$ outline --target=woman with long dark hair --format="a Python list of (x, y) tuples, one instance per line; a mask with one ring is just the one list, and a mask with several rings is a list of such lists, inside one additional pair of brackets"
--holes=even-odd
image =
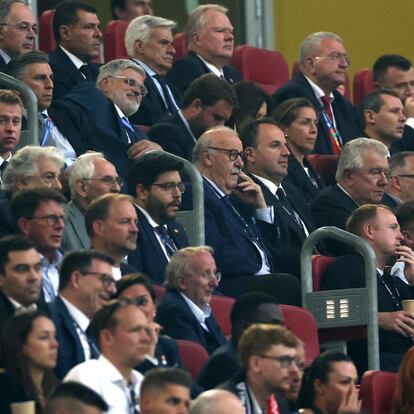
[(395, 390), (392, 410), (392, 414), (414, 414), (414, 347), (411, 347), (407, 352), (402, 360), (399, 370)]

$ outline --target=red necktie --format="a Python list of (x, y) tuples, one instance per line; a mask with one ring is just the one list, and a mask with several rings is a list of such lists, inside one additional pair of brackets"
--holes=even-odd
[(337, 133), (334, 128), (334, 122), (331, 107), (330, 97), (325, 95), (321, 97), (322, 103), (323, 101), (325, 111), (331, 123), (331, 126), (328, 125), (329, 131), (329, 135), (332, 146), (333, 151), (333, 155), (337, 155), (338, 156), (340, 154), (341, 150), (339, 142), (337, 138)]
[(275, 397), (274, 394), (271, 394), (268, 400), (268, 403), (267, 414), (280, 414), (279, 408)]

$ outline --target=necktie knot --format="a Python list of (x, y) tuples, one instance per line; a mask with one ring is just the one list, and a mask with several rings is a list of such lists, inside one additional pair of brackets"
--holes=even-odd
[(80, 72), (82, 73), (86, 80), (90, 81), (91, 80), (91, 76), (89, 68), (87, 64), (83, 64), (79, 69)]

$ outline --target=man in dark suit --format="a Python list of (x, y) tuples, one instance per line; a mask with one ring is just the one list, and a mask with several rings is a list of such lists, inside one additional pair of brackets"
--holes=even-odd
[(308, 36), (302, 44), (300, 54), (300, 65), (301, 73), (282, 87), (272, 96), (275, 106), (290, 98), (306, 98), (310, 100), (318, 112), (318, 135), (314, 150), (315, 153), (339, 155), (342, 146), (348, 141), (361, 135), (357, 125), (353, 105), (336, 90), (338, 86), (343, 85), (346, 79), (346, 71), (351, 61), (347, 54), (342, 41), (337, 35), (329, 32), (318, 32)]
[(84, 154), (88, 149), (104, 153), (105, 157), (115, 166), (118, 173), (122, 178), (126, 179), (132, 159), (147, 150), (160, 149), (159, 145), (145, 139), (146, 135), (129, 123), (127, 117), (137, 111), (146, 90), (143, 84), (146, 73), (135, 63), (129, 60), (118, 59), (110, 62), (101, 67), (96, 86), (91, 83), (84, 82), (76, 87), (67, 95), (53, 106), (52, 117), (62, 133), (66, 136), (78, 155)]
[(217, 269), (212, 250), (209, 246), (201, 246), (197, 247), (188, 247), (180, 250), (173, 256), (166, 269), (166, 291), (157, 310), (156, 320), (163, 328), (163, 333), (177, 339), (185, 339), (200, 343), (210, 354), (221, 345), (226, 344), (226, 339), (221, 331), (211, 310), (210, 303), (211, 297), (220, 280), (221, 276)]
[(177, 23), (160, 17), (146, 15), (134, 19), (129, 25), (125, 34), (125, 45), (129, 56), (144, 69), (146, 74), (145, 83), (148, 92), (139, 109), (136, 113), (129, 117), (130, 121), (135, 124), (152, 125), (168, 115), (175, 114), (179, 109), (181, 98), (181, 94), (177, 89), (167, 82), (165, 75), (171, 67), (175, 50), (173, 44), (173, 36), (171, 31)]
[(177, 250), (188, 246), (188, 241), (185, 229), (174, 219), (181, 205), (181, 197), (185, 187), (179, 174), (183, 167), (182, 163), (172, 159), (163, 152), (150, 152), (138, 158), (133, 165), (128, 180), (128, 192), (135, 200), (138, 219), (138, 237), (136, 250), (128, 254), (128, 263), (138, 270), (147, 274), (153, 282), (160, 284), (164, 282), (165, 268), (172, 256)]
[[(322, 191), (318, 197), (311, 202), (311, 211), (316, 227), (329, 226), (334, 226), (344, 230), (346, 226), (346, 221), (356, 208), (364, 204), (371, 204), (388, 203), (383, 197), (388, 183), (389, 170), (388, 159), (388, 150), (384, 144), (378, 141), (367, 138), (358, 138), (346, 144), (343, 148), (340, 156), (336, 173), (337, 184), (329, 187)], [(348, 251), (347, 247), (339, 242), (329, 241), (329, 251), (335, 255), (342, 254)]]
[[(369, 204), (360, 207), (353, 212), (347, 223), (347, 230), (365, 240), (375, 253), (378, 282), (378, 314), (381, 370), (397, 371), (402, 358), (407, 350), (412, 346), (412, 338), (414, 334), (414, 314), (402, 310), (401, 301), (405, 299), (414, 299), (414, 294), (412, 286), (414, 279), (414, 254), (410, 247), (401, 245), (403, 239), (397, 219), (390, 209), (384, 206)], [(340, 257), (329, 267), (322, 283), (322, 289), (344, 289), (365, 287), (364, 263), (362, 255), (356, 252), (352, 254)], [(405, 264), (404, 274), (410, 285), (389, 274), (385, 267), (396, 260)], [(361, 346), (356, 352), (361, 352)]]
[(53, 22), (53, 31), (56, 42), (58, 46), (54, 51), (50, 53), (50, 63), (54, 76), (54, 84), (53, 99), (55, 102), (59, 99), (63, 98), (73, 87), (83, 82), (95, 82), (98, 74), (98, 65), (91, 63), (92, 60), (99, 57), (102, 35), (99, 29), (100, 22), (96, 14), (96, 9), (90, 5), (78, 2), (68, 2), (59, 6), (55, 11)]
[(35, 39), (38, 32), (38, 26), (37, 21), (31, 10), (23, 0), (12, 0), (3, 3), (0, 15), (0, 71), (3, 72), (7, 64), (11, 59), (34, 49), (35, 45)]
[(40, 259), (40, 255), (36, 249), (34, 244), (27, 238), (17, 235), (9, 235), (0, 239), (0, 333), (8, 320), (13, 316), (16, 311), (25, 310), (34, 310), (39, 299), (41, 291), (42, 276)]
[(94, 251), (74, 251), (65, 255), (60, 268), (59, 294), (55, 300), (48, 304), (49, 313), (56, 327), (56, 338), (59, 343), (58, 358), (55, 373), (59, 378), (63, 378), (72, 367), (82, 362), (99, 356), (99, 351), (87, 331), (90, 321), (95, 313), (108, 302), (116, 290), (115, 285), (115, 280), (112, 275), (112, 258), (102, 253)]
[(159, 144), (166, 151), (192, 161), (192, 151), (195, 143), (201, 134), (202, 134), (208, 129), (217, 126), (222, 126), (230, 117), (233, 109), (237, 104), (237, 99), (232, 86), (222, 79), (212, 74), (205, 74), (194, 80), (190, 86), (186, 91), (183, 98), (182, 108), (179, 112), (169, 116), (153, 126), (148, 133), (151, 140)]
[(396, 152), (389, 160), (390, 172), (390, 176), (386, 194), (395, 201), (395, 206), (399, 205), (399, 204), (413, 200), (414, 196), (414, 184), (413, 180), (414, 176), (414, 152), (408, 151)]
[(213, 4), (201, 5), (194, 9), (189, 16), (185, 30), (186, 34), (186, 41), (189, 52), (187, 55), (177, 61), (169, 72), (168, 77), (180, 90), (183, 95), (193, 80), (206, 73), (210, 73), (223, 78), (231, 84), (242, 80), (240, 74), (237, 69), (229, 66), (229, 62), (233, 54), (234, 44), (233, 27), (226, 15), (227, 9), (219, 5)]

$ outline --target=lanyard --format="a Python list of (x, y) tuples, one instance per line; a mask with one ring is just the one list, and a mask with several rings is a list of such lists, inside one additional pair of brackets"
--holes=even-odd
[(342, 144), (342, 140), (339, 133), (335, 128), (332, 122), (326, 112), (326, 110), (322, 109), (321, 111), (325, 122), (328, 128), (330, 136), (334, 139), (338, 146), (340, 148)]
[[(394, 304), (394, 305), (397, 310), (401, 310), (402, 309), (401, 304), (401, 298), (399, 292), (392, 279), (391, 280), (393, 284), (393, 286), (398, 297), (396, 297), (381, 275), (378, 272), (377, 274), (379, 279), (387, 291), (391, 298)], [(392, 278), (392, 276), (389, 277)]]

